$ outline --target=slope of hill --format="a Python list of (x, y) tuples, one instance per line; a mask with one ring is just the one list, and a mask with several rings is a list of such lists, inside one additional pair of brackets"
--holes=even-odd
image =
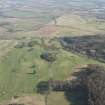
[[(78, 36), (101, 35), (105, 35), (105, 1), (103, 0), (46, 0), (0, 0), (0, 100), (1, 105), (3, 105), (1, 102), (4, 101), (3, 103), (9, 103), (12, 101), (19, 101), (28, 105), (45, 105), (45, 95), (39, 95), (37, 92), (37, 87), (40, 82), (47, 81), (51, 78), (51, 74), (55, 80), (65, 80), (72, 79), (72, 73), (76, 71), (83, 66), (91, 63), (96, 64), (105, 65), (104, 63), (98, 61), (76, 53), (76, 54), (66, 50), (62, 47), (58, 37), (69, 36), (69, 37), (74, 36)], [(80, 93), (75, 93), (77, 95), (75, 98), (74, 93), (71, 93), (68, 101), (66, 98), (64, 92), (50, 92), (48, 99), (48, 105), (58, 105), (59, 101), (61, 105), (83, 105), (83, 100), (79, 97)], [(50, 63), (41, 58), (41, 54), (50, 52), (56, 55), (56, 59), (54, 63)], [(82, 40), (82, 43), (89, 40)], [(104, 46), (104, 41), (101, 45)], [(104, 47), (103, 48), (103, 52), (105, 52)], [(88, 46), (87, 42), (87, 45), (82, 47)], [(5, 100), (9, 100), (8, 102)]]
[[(42, 33), (39, 33), (39, 34), (43, 34), (43, 30), (42, 28), (55, 19), (58, 21), (58, 25), (61, 25), (57, 27), (56, 27), (57, 32), (53, 33), (61, 34), (75, 34), (73, 35), (80, 34), (90, 34), (103, 33), (105, 28), (104, 26), (105, 20), (104, 22), (105, 12), (104, 13), (105, 9), (104, 1), (103, 0), (97, 1), (99, 0), (84, 0), (71, 0), (73, 1), (65, 0), (67, 1), (61, 0), (43, 0), (39, 1), (35, 0), (23, 0), (25, 1), (18, 0), (12, 1), (14, 0), (3, 0), (1, 1), (0, 2), (0, 36), (3, 36), (5, 33), (5, 36), (14, 37), (16, 37), (26, 36), (30, 34), (38, 36), (38, 34), (38, 33), (35, 33), (35, 32), (41, 28), (42, 29)], [(69, 15), (64, 15), (67, 14)], [(89, 29), (86, 28), (88, 27)], [(46, 27), (45, 29), (46, 32)], [(68, 19), (68, 23), (67, 21)]]
[[(13, 49), (9, 54), (8, 52), (7, 57), (0, 62), (0, 96), (1, 96), (0, 100), (9, 99), (14, 96), (31, 95), (31, 94), (35, 95), (36, 93), (37, 85), (39, 82), (48, 80), (50, 77), (50, 72), (49, 70), (51, 69), (53, 74), (53, 78), (59, 80), (67, 79), (71, 74), (71, 73), (75, 71), (75, 69), (73, 69), (79, 65), (85, 65), (89, 63), (99, 63), (99, 62), (85, 57), (76, 55), (66, 51), (61, 48), (59, 44), (58, 42), (54, 41), (51, 42), (47, 39), (44, 40), (46, 44), (46, 49), (43, 44), (43, 42), (41, 45), (41, 40), (39, 37), (38, 39), (34, 39), (36, 44), (35, 43), (33, 47), (27, 46), (26, 45), (28, 44), (25, 44), (25, 46), (18, 48), (19, 47), (13, 48)], [(60, 47), (60, 50), (56, 50), (57, 54), (57, 60), (51, 65), (49, 65), (49, 63), (40, 58), (40, 56), (43, 52), (48, 51), (53, 51), (54, 53), (54, 50), (50, 50), (54, 47), (55, 44), (58, 45), (58, 49)], [(26, 43), (30, 42), (26, 40), (25, 43)], [(51, 103), (52, 105), (55, 103)], [(55, 101), (57, 101), (56, 98)], [(23, 44), (23, 41), (22, 42)], [(52, 46), (49, 46), (50, 45)], [(88, 62), (85, 62), (86, 61)]]
[[(53, 21), (44, 27), (43, 26), (40, 30), (36, 31), (39, 32), (39, 35), (50, 36), (80, 36), (89, 35), (104, 34), (105, 32), (105, 21), (101, 22), (102, 21), (95, 19), (97, 18), (92, 17), (87, 19), (88, 18), (84, 18), (78, 15), (74, 15), (72, 14), (70, 15), (66, 15), (62, 16), (57, 19), (56, 20), (56, 24), (54, 24), (54, 21)], [(38, 33), (37, 34), (38, 36)]]
[(72, 35), (72, 36), (76, 35), (78, 36), (79, 35), (91, 35), (100, 34), (104, 34), (105, 32), (105, 21), (101, 22), (93, 17), (91, 17), (87, 19), (77, 15), (66, 15), (64, 16), (63, 16), (58, 19), (57, 18), (57, 23), (58, 27), (57, 27), (59, 31), (60, 34), (63, 35), (69, 35), (67, 36)]

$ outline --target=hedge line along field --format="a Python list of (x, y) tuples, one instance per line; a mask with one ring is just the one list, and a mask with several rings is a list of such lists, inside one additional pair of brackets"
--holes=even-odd
[[(24, 44), (24, 46), (23, 47), (15, 46), (10, 52), (6, 54), (6, 57), (3, 57), (2, 62), (0, 62), (0, 100), (2, 101), (6, 99), (11, 99), (11, 97), (16, 96), (29, 95), (34, 94), (35, 96), (36, 92), (37, 88), (36, 88), (38, 83), (45, 80), (45, 81), (49, 79), (50, 78), (50, 74), (49, 70), (51, 70), (53, 75), (53, 78), (59, 80), (69, 79), (71, 73), (75, 71), (75, 69), (74, 68), (81, 64), (85, 65), (89, 63), (99, 63), (99, 62), (80, 55), (80, 56), (74, 54), (63, 50), (59, 43), (55, 40), (50, 41), (47, 39), (41, 40), (43, 39), (37, 38), (39, 39), (30, 39), (35, 41), (34, 42), (31, 47)], [(57, 54), (57, 56), (56, 61), (49, 65), (49, 63), (42, 59), (41, 59), (40, 55), (44, 52), (50, 50), (51, 52), (53, 47), (50, 47), (55, 45), (54, 44), (55, 42), (57, 46), (58, 44), (59, 50), (56, 50)], [(26, 43), (29, 41), (25, 40), (23, 41), (19, 41), (18, 44), (21, 45), (20, 43)], [(5, 47), (7, 46), (5, 45), (4, 45)], [(2, 41), (1, 43), (3, 43)], [(51, 46), (49, 46), (50, 44)]]

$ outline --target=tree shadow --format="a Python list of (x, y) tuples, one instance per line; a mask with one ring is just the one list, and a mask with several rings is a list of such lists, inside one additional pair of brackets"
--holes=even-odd
[(86, 92), (81, 90), (79, 91), (71, 90), (73, 91), (65, 91), (65, 97), (68, 101), (70, 104), (71, 105), (87, 105), (87, 93)]
[[(74, 88), (72, 90), (66, 91), (65, 92), (65, 97), (70, 103), (70, 105), (88, 105), (88, 93), (87, 89), (85, 85), (85, 79), (87, 78), (87, 74), (88, 76), (91, 72), (92, 71), (88, 71), (87, 68), (78, 68), (82, 70), (73, 73), (72, 76), (75, 76), (76, 78), (75, 82), (74, 80), (75, 84), (74, 82)], [(79, 85), (76, 85), (76, 83), (79, 83)]]
[[(57, 90), (56, 89), (52, 89), (52, 91), (56, 91), (62, 92), (60, 91), (64, 92), (65, 98), (70, 104), (68, 105), (88, 105), (88, 93), (87, 89), (82, 81), (83, 81), (84, 78), (88, 75), (90, 74), (87, 74), (91, 72), (88, 72), (86, 68), (81, 68), (81, 71), (75, 72), (74, 71), (73, 76), (77, 77), (76, 78), (76, 80), (70, 80), (69, 83), (71, 84), (67, 84), (67, 82), (65, 85), (65, 82), (67, 81), (60, 81), (60, 85), (59, 87), (59, 82), (55, 82), (58, 80), (55, 81), (54, 79), (55, 83), (55, 86), (57, 86)], [(49, 92), (50, 94), (50, 87), (49, 89), (50, 85), (49, 87), (49, 81), (45, 82), (47, 81), (41, 81), (43, 82), (39, 82), (37, 86), (37, 92), (41, 94), (46, 95), (48, 97)], [(61, 87), (64, 87), (64, 86), (66, 87), (62, 89), (64, 90), (61, 90)], [(66, 85), (69, 85), (69, 89), (68, 90), (68, 86)], [(62, 82), (62, 86), (61, 85)], [(47, 101), (46, 102), (47, 104)]]

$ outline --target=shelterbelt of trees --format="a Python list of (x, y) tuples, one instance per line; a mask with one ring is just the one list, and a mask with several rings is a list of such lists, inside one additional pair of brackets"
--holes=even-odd
[(65, 49), (69, 51), (69, 50), (75, 52), (85, 55), (88, 55), (86, 56), (91, 57), (98, 60), (102, 62), (105, 62), (105, 35), (96, 35), (92, 36), (88, 36), (74, 37), (64, 37), (60, 38), (60, 41), (62, 45), (64, 48)]
[(82, 68), (84, 69), (80, 71), (73, 74), (74, 75), (78, 77), (74, 80), (69, 80), (71, 81), (67, 80), (63, 81), (57, 80), (49, 80), (49, 84), (51, 85), (49, 85), (53, 91), (63, 91), (67, 92), (78, 91), (85, 92), (85, 96), (84, 96), (85, 98), (84, 99), (86, 104), (84, 105), (105, 105), (105, 68), (102, 66), (95, 64), (89, 64), (88, 67), (84, 68)]

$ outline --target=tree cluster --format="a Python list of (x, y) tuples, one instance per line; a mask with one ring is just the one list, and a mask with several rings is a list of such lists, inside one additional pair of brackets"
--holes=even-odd
[(69, 91), (69, 92), (73, 90), (78, 91), (82, 90), (86, 93), (87, 97), (87, 101), (85, 101), (89, 104), (87, 105), (105, 105), (105, 71), (104, 67), (96, 64), (89, 64), (87, 68), (84, 69), (86, 70), (83, 70), (80, 72), (75, 75), (77, 75), (77, 79), (73, 81), (68, 81), (70, 80), (65, 81), (55, 80), (50, 80), (49, 83), (52, 88), (52, 90), (57, 91)]
[(105, 36), (97, 35), (95, 36), (88, 36), (74, 37), (66, 37), (60, 38), (60, 41), (62, 45), (64, 48), (65, 49), (69, 51), (69, 50), (75, 52), (86, 55), (89, 57), (91, 57), (95, 59), (102, 60), (100, 61), (105, 61)]
[(75, 91), (83, 89), (80, 84), (80, 82), (67, 80), (63, 81), (59, 80), (50, 80), (48, 81), (49, 85), (49, 88), (50, 86), (52, 90), (57, 91), (68, 91), (77, 90)]
[(105, 71), (104, 67), (96, 65), (89, 65), (88, 68), (88, 72), (86, 82), (86, 84), (85, 84), (87, 88), (88, 96), (88, 105), (105, 105)]
[(86, 104), (84, 105), (105, 105), (105, 71), (104, 67), (96, 64), (89, 64), (87, 68), (85, 68), (82, 70), (73, 74), (73, 76), (74, 74), (77, 78), (73, 80), (52, 80), (52, 79), (47, 82), (42, 82), (38, 84), (38, 87), (37, 87), (40, 92), (40, 93), (44, 91), (44, 93), (49, 90), (52, 89), (50, 90), (57, 91), (62, 91), (69, 92), (76, 91), (74, 92), (83, 91), (81, 92), (85, 93), (85, 95), (86, 99), (85, 97)]
[(40, 56), (41, 58), (48, 62), (54, 62), (56, 59), (56, 54), (53, 52), (43, 52)]

